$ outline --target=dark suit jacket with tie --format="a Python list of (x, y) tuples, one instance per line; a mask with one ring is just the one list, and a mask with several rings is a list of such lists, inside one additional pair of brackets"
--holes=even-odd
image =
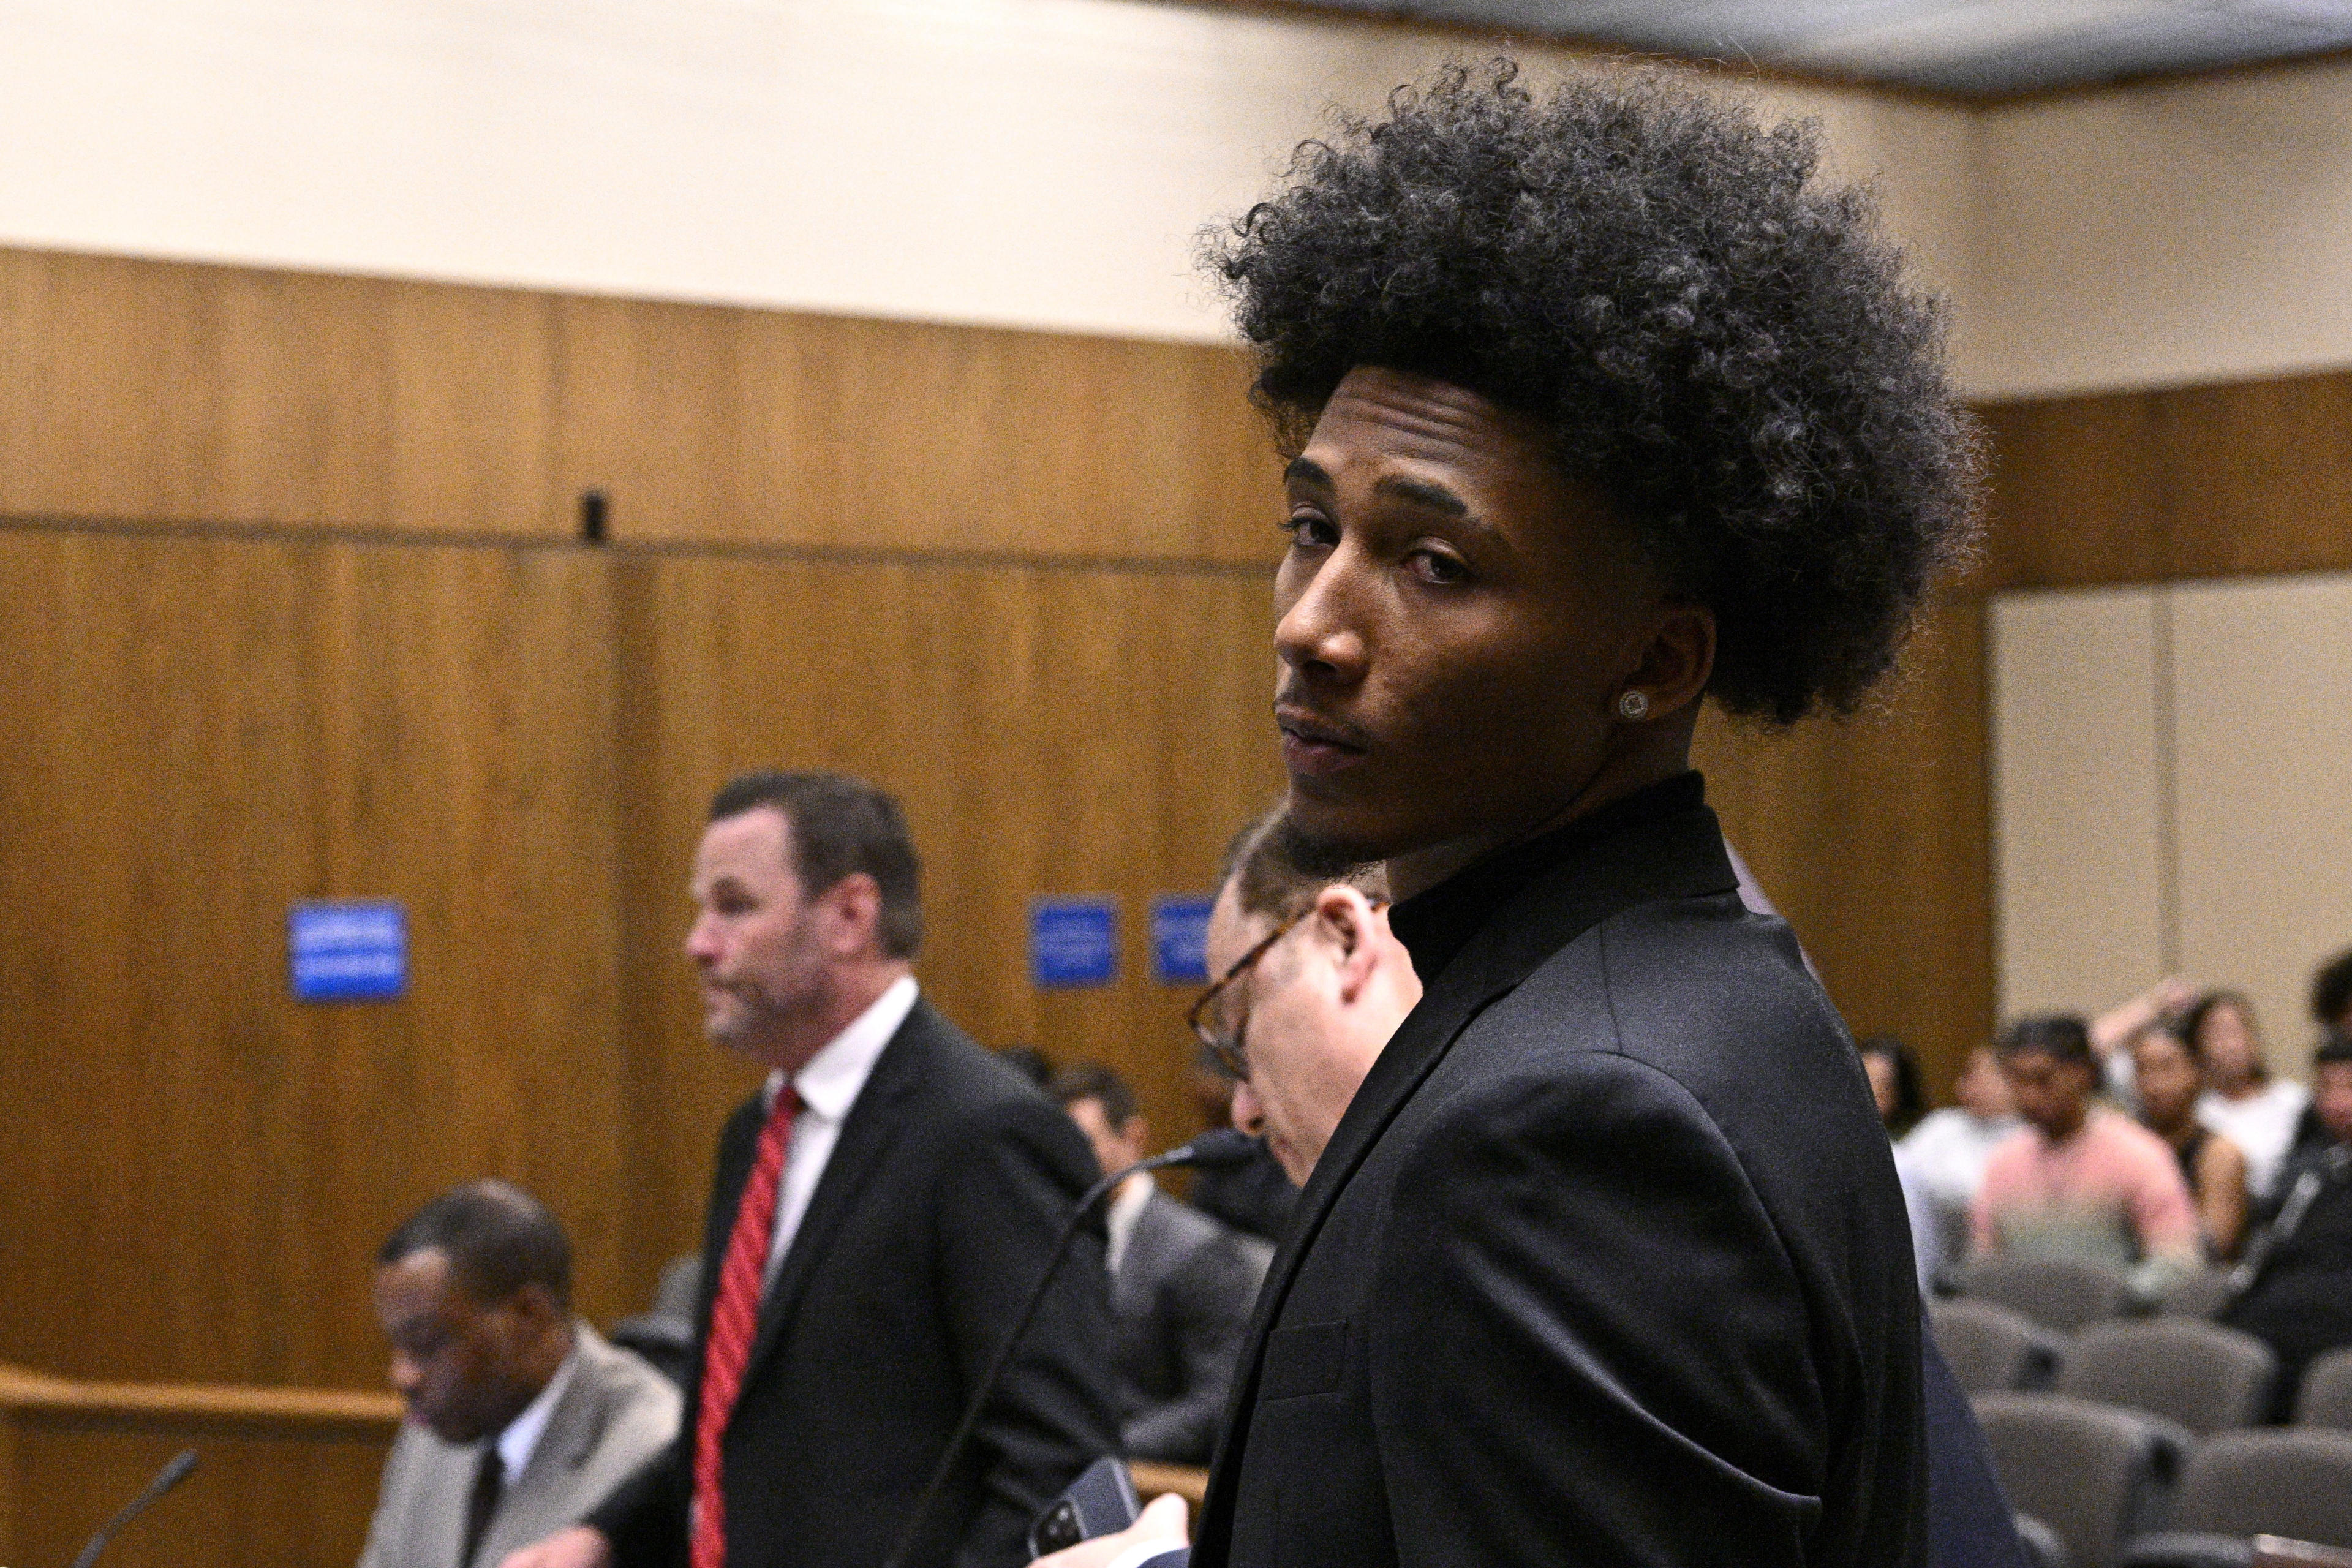
[[(888, 1554), (979, 1378), (1044, 1269), (1054, 1237), (1097, 1172), (1090, 1149), (1066, 1115), (920, 1000), (880, 1056), (851, 1110), (762, 1306), (744, 1381), (721, 1450), (730, 1568), (873, 1568)], [(1026, 1562), (1025, 1533), (1033, 1519), (1087, 1464), (1118, 1447), (1109, 1376), (1103, 1226), (1098, 1212), (1059, 1273), (909, 1563), (987, 1568)], [(678, 1442), (589, 1520), (613, 1540), (621, 1568), (667, 1568), (685, 1562), (697, 1388), (689, 1383)], [(707, 1228), (698, 1324), (707, 1331), (715, 1284), (766, 1110), (757, 1096), (733, 1114), (721, 1136)]]
[(1853, 1045), (1780, 921), (1746, 910), (1696, 775), (1687, 773), (1481, 865), (1394, 911), (1429, 990), (1375, 1064), (1318, 1165), (1260, 1300), (1198, 1532), (1195, 1568), (1396, 1564), (1828, 1564), (1893, 1568), (1922, 1562), (1927, 1531), (1918, 1310), (1901, 1191)]
[(1127, 1452), (1134, 1458), (1192, 1465), (1206, 1463), (1223, 1412), (1233, 1369), (1263, 1272), (1225, 1226), (1156, 1189), (1138, 1215), (1112, 1282), (1116, 1362), (1127, 1406), (1123, 1432)]

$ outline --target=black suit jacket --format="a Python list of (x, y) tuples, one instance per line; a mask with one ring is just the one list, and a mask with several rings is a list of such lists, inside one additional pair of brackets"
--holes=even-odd
[(1695, 774), (1610, 808), (1532, 847), (1539, 872), (1507, 895), (1449, 960), (1374, 1066), (1316, 1169), (1259, 1302), (1192, 1559), (1198, 1568), (1391, 1564), (1912, 1564), (1923, 1560), (1926, 1529), (1918, 1307), (1900, 1187), (1852, 1044), (1780, 921), (1747, 911)]
[(1135, 1458), (1192, 1465), (1207, 1462), (1224, 1408), (1234, 1367), (1260, 1281), (1258, 1269), (1224, 1226), (1156, 1189), (1138, 1215), (1112, 1285), (1115, 1362), (1124, 1388), (1126, 1449)]
[[(1065, 1113), (920, 1000), (877, 1060), (850, 1112), (763, 1305), (741, 1392), (723, 1441), (722, 1483), (730, 1568), (873, 1568), (891, 1551), (971, 1391), (1044, 1268), (1053, 1237), (1097, 1172), (1090, 1149)], [(1108, 1369), (1108, 1312), (1099, 1213), (1059, 1273), (910, 1563), (979, 1568), (1024, 1563), (1029, 1522), (1087, 1463), (1118, 1447)], [(612, 1538), (622, 1568), (664, 1568), (685, 1563), (697, 1384), (689, 1381), (678, 1442), (587, 1521)], [(713, 1291), (765, 1112), (757, 1096), (735, 1112), (721, 1135), (707, 1227), (698, 1326), (707, 1332)]]

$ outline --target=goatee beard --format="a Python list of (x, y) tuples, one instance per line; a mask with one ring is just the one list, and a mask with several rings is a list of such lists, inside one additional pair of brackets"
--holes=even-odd
[(1316, 833), (1303, 826), (1287, 808), (1273, 826), (1272, 849), (1302, 877), (1345, 879), (1377, 864), (1380, 858), (1367, 852), (1363, 846)]

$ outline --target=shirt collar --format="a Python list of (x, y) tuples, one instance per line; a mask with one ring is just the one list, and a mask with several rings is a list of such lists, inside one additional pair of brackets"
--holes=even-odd
[[(804, 1109), (828, 1122), (838, 1122), (845, 1117), (883, 1051), (905, 1022), (919, 996), (918, 983), (910, 976), (903, 976), (887, 987), (868, 1008), (812, 1057), (791, 1079)], [(772, 1072), (763, 1092), (771, 1107), (785, 1079), (782, 1072)]]
[(572, 1379), (579, 1359), (576, 1331), (572, 1347), (541, 1392), (509, 1423), (495, 1440), (500, 1459), (505, 1484), (510, 1487), (525, 1469), (547, 1427), (554, 1409)]
[[(1437, 885), (1397, 904), (1391, 912), (1391, 929), (1406, 948), (1423, 984), (1429, 985), (1501, 907), (1540, 878), (1575, 861), (1589, 847), (1626, 830), (1698, 810), (1705, 801), (1702, 777), (1693, 770), (1645, 787), (1536, 838), (1494, 851)], [(1738, 885), (1718, 832), (1706, 850), (1722, 865), (1727, 887)]]

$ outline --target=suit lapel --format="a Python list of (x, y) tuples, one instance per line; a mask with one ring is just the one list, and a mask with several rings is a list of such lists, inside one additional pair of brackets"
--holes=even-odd
[(1227, 1420), (1202, 1510), (1202, 1535), (1229, 1510), (1257, 1389), (1265, 1346), (1306, 1257), (1335, 1204), (1381, 1135), (1475, 1018), (1577, 937), (1616, 913), (1651, 900), (1727, 892), (1738, 889), (1715, 813), (1702, 806), (1603, 837), (1566, 858), (1504, 902), (1440, 974), (1384, 1047), (1335, 1130), (1301, 1196), (1257, 1301), (1228, 1404)]
[(897, 1104), (921, 1084), (920, 1058), (929, 1039), (932, 1016), (928, 1004), (919, 999), (879, 1058), (852, 1105), (774, 1279), (762, 1302), (757, 1333), (743, 1373), (747, 1384), (781, 1339), (815, 1268), (823, 1262), (834, 1233), (856, 1205), (870, 1169), (886, 1154), (900, 1119), (893, 1112)]

